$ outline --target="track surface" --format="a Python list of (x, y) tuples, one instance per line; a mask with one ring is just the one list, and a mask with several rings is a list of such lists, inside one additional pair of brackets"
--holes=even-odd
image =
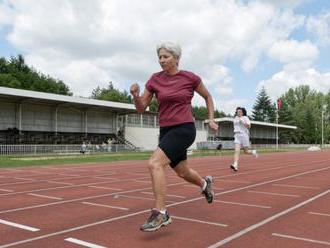
[(113, 247), (155, 247), (159, 248), (172, 247), (220, 247), (251, 248), (266, 247), (307, 248), (330, 247), (330, 150), (319, 152), (294, 152), (266, 154), (256, 159), (251, 156), (241, 156), (239, 173), (232, 173), (229, 168), (232, 157), (206, 157), (189, 159), (190, 166), (195, 169), (202, 175), (212, 175), (215, 179), (216, 201), (212, 204), (207, 204), (199, 189), (177, 177), (171, 169), (167, 168), (167, 202), (168, 210), (174, 220), (172, 224), (153, 233), (142, 233), (138, 227), (149, 217), (150, 209), (153, 205), (153, 196), (146, 161), (129, 161), (104, 164), (92, 164), (77, 166), (37, 167), (6, 169), (0, 169), (0, 247), (88, 247), (92, 248)]

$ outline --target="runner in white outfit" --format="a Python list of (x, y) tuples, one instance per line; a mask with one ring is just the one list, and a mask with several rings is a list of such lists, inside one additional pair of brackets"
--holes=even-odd
[(249, 118), (246, 115), (246, 109), (242, 107), (237, 107), (236, 110), (235, 117), (233, 122), (234, 128), (234, 142), (235, 146), (234, 161), (232, 165), (230, 167), (234, 172), (238, 171), (238, 164), (240, 153), (240, 149), (243, 148), (245, 154), (255, 155), (253, 156), (257, 157), (258, 155), (256, 150), (249, 150), (250, 144), (249, 130), (251, 125)]

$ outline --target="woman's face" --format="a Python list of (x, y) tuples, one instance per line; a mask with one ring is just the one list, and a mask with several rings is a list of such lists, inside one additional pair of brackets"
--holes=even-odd
[(242, 115), (243, 117), (243, 111), (240, 109), (238, 109), (237, 112), (237, 116), (241, 117)]
[(169, 72), (177, 69), (178, 65), (178, 59), (165, 49), (161, 48), (158, 53), (159, 63), (162, 69), (165, 71)]

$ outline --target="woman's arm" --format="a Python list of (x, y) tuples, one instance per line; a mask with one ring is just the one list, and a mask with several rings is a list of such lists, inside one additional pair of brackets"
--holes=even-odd
[(218, 125), (215, 123), (214, 118), (214, 108), (213, 99), (211, 95), (206, 88), (203, 83), (204, 82), (200, 82), (200, 83), (196, 89), (196, 92), (204, 98), (205, 100), (208, 112), (209, 125), (213, 130), (217, 130), (218, 129)]
[(139, 85), (137, 84), (132, 84), (130, 88), (130, 93), (132, 94), (135, 106), (138, 113), (143, 113), (145, 110), (149, 105), (152, 99), (153, 95), (152, 93), (145, 88), (144, 92), (143, 92), (142, 96), (139, 96), (140, 90)]

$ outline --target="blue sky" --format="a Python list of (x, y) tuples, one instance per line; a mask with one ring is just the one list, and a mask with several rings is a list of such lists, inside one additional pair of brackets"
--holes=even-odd
[[(131, 83), (136, 82), (142, 87), (151, 74), (160, 70), (155, 51), (156, 45), (162, 41), (176, 41), (182, 46), (183, 54), (180, 64), (181, 69), (190, 70), (200, 75), (213, 97), (217, 108), (231, 114), (236, 106), (245, 106), (250, 111), (255, 101), (258, 90), (263, 86), (274, 100), (291, 87), (307, 84), (315, 90), (326, 92), (330, 91), (330, 0), (217, 0), (170, 0), (166, 1), (156, 0), (137, 1), (123, 0), (61, 0), (57, 1), (47, 0), (0, 0), (0, 57), (23, 54), (27, 63), (43, 73), (62, 80), (69, 86), (74, 95), (88, 97), (96, 86), (105, 87), (110, 80), (118, 89), (128, 90)], [(205, 105), (203, 99), (197, 96), (193, 100), (194, 105)]]

